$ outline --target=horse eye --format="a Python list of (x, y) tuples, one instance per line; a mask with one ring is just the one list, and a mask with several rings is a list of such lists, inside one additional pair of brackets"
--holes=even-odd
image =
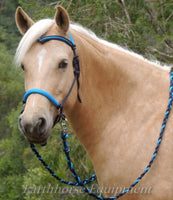
[(60, 70), (61, 69), (63, 69), (67, 68), (68, 64), (68, 62), (65, 58), (65, 60), (61, 61), (59, 65)]
[(23, 71), (25, 70), (24, 66), (25, 65), (21, 64), (21, 67)]

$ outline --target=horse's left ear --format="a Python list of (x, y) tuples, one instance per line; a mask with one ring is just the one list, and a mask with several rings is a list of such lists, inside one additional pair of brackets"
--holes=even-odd
[(57, 10), (55, 16), (55, 21), (59, 29), (65, 33), (68, 31), (70, 22), (69, 23), (70, 19), (69, 21), (69, 16), (67, 12), (63, 7), (59, 6), (58, 5)]
[(21, 7), (18, 7), (16, 11), (15, 17), (17, 26), (19, 30), (21, 33), (21, 34), (25, 34), (30, 27), (34, 24), (34, 22)]

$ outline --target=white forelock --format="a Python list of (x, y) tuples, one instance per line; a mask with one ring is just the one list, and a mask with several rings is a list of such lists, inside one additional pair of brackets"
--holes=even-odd
[(30, 49), (33, 44), (34, 43), (38, 40), (37, 39), (47, 32), (50, 28), (54, 22), (54, 20), (50, 19), (44, 19), (37, 22), (32, 26), (30, 28), (23, 37), (20, 42), (16, 51), (15, 58), (15, 64), (16, 66), (20, 66), (23, 59), (28, 50)]

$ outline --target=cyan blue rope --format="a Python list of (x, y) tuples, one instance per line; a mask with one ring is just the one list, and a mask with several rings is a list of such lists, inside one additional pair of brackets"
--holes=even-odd
[(69, 34), (70, 38), (70, 42), (71, 41), (73, 45), (75, 45), (71, 32)]
[(55, 98), (45, 91), (40, 89), (33, 88), (33, 89), (28, 90), (24, 95), (23, 103), (25, 104), (29, 95), (34, 94), (39, 94), (44, 96), (48, 99), (58, 108), (60, 108), (58, 107), (62, 105), (55, 99)]
[[(59, 177), (49, 166), (42, 157), (39, 153), (34, 144), (30, 143), (30, 146), (32, 150), (36, 156), (50, 174), (55, 178), (62, 183), (69, 185), (75, 186), (79, 186), (79, 183), (77, 182), (67, 181)], [(82, 181), (85, 184), (87, 184), (95, 180), (96, 179), (96, 175), (95, 174), (93, 175), (89, 178), (86, 179)], [(65, 151), (67, 151), (65, 150), (70, 151), (69, 146), (68, 149), (69, 150), (65, 149), (63, 150)], [(68, 136), (69, 135), (65, 136), (68, 137)], [(72, 163), (71, 165), (73, 165)], [(67, 145), (68, 147), (68, 144)]]

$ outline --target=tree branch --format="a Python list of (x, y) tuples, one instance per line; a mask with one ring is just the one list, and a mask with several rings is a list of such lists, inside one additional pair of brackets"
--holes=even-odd
[(169, 39), (165, 39), (164, 41), (169, 48), (173, 50), (173, 41)]
[(132, 24), (129, 13), (128, 13), (124, 0), (119, 0), (120, 4), (121, 4), (124, 11), (129, 24)]
[(57, 5), (57, 1), (55, 2), (53, 2), (49, 4), (50, 6)]
[[(151, 20), (151, 22), (153, 26), (156, 30), (158, 34), (164, 37), (165, 37), (164, 41), (167, 46), (171, 49), (173, 49), (173, 41), (167, 38), (167, 34), (164, 26), (162, 29), (161, 25), (160, 27), (157, 21), (157, 17), (152, 8), (151, 4), (150, 4), (148, 1), (149, 5), (146, 9), (150, 16)], [(162, 14), (163, 16), (163, 13)]]
[(168, 53), (165, 53), (158, 50), (152, 47), (150, 49), (153, 53), (157, 53), (162, 56), (172, 59), (173, 59), (173, 56)]
[(152, 9), (153, 8), (147, 8), (147, 12), (149, 13), (151, 20), (152, 25), (153, 25), (156, 30), (160, 35), (165, 36), (166, 34), (160, 26), (158, 25), (157, 18), (154, 13)]

